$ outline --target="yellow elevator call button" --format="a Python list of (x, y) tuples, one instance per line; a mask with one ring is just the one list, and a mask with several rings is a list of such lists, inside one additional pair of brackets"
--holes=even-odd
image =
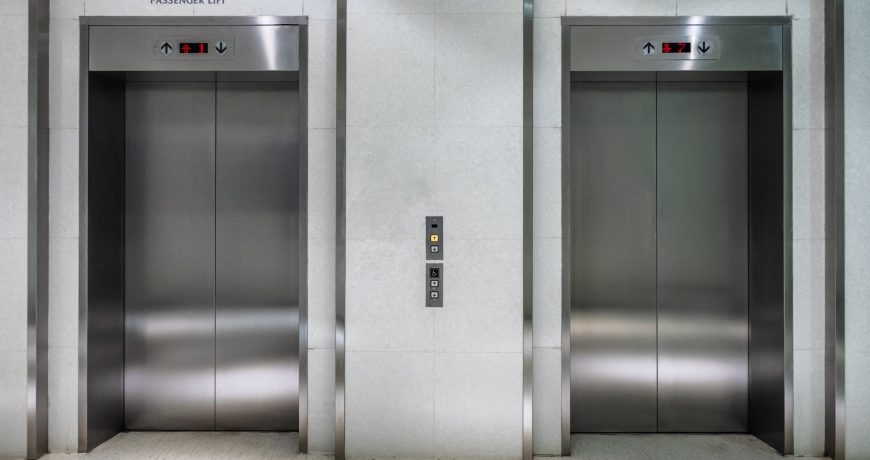
[(437, 243), (439, 240), (439, 235), (437, 234), (431, 234), (430, 237), (430, 241), (434, 243)]

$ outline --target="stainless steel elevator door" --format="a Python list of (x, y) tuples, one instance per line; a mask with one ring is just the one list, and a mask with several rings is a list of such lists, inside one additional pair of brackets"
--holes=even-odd
[(215, 173), (214, 164), (215, 136), (215, 84), (211, 82), (129, 82), (126, 91), (126, 159), (125, 342), (125, 416), (127, 430), (190, 430), (211, 429), (214, 424), (215, 301), (214, 292), (215, 263), (214, 228)]
[(577, 432), (743, 432), (747, 431), (748, 381), (748, 273), (747, 82), (650, 81), (572, 82), (570, 163), (571, 179), (571, 430)]
[(273, 81), (128, 82), (126, 92), (126, 246), (125, 417), (127, 430), (262, 430), (285, 431), (298, 429), (299, 349), (299, 106), (298, 83)]
[(658, 267), (659, 431), (678, 432), (746, 432), (748, 416), (748, 101), (746, 82), (658, 82)]
[(654, 82), (574, 82), (572, 94), (572, 141), (571, 173), (575, 185), (571, 193), (572, 217), (572, 258), (571, 361), (572, 431), (648, 432), (656, 430), (656, 292), (655, 264), (656, 250), (655, 151), (656, 122)]
[(220, 430), (298, 430), (299, 280), (299, 196), (298, 169), (299, 111), (287, 109), (299, 107), (297, 84), (293, 82), (219, 82), (217, 89), (217, 129), (216, 298), (217, 302), (216, 333), (216, 428)]

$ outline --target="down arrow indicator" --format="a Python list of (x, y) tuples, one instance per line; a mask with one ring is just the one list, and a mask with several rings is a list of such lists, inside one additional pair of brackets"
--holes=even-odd
[(699, 43), (698, 49), (700, 53), (705, 55), (709, 52), (711, 48), (710, 47), (707, 43), (706, 41)]
[(216, 46), (215, 49), (219, 55), (223, 55), (227, 52), (228, 48), (227, 44), (223, 41), (219, 41)]

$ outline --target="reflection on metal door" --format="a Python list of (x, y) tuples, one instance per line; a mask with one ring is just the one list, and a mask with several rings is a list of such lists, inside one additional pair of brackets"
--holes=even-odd
[(748, 156), (746, 82), (658, 82), (658, 176), (657, 185), (658, 232), (658, 286), (659, 432), (743, 432), (747, 430), (748, 388), (748, 200), (747, 162)]
[(661, 74), (634, 75), (635, 81), (573, 82), (571, 108), (572, 246), (571, 374), (572, 432), (743, 432), (747, 430), (748, 376), (748, 276), (747, 88), (745, 81), (666, 82)]
[(127, 429), (209, 430), (214, 422), (214, 180), (215, 86), (213, 82), (128, 82), (126, 97), (126, 229), (125, 408)]
[(216, 428), (223, 430), (290, 430), (297, 429), (299, 321), (298, 294), (298, 174), (298, 157), (287, 152), (296, 152), (299, 139), (298, 110), (286, 110), (299, 104), (294, 82), (218, 82), (217, 93), (217, 117), (216, 310)]
[(571, 311), (572, 387), (572, 426), (575, 431), (647, 432), (656, 430), (656, 325), (655, 228), (656, 224), (655, 173), (656, 151), (655, 82), (575, 82), (572, 94), (572, 145), (582, 146), (582, 153), (573, 155), (570, 169), (576, 184), (572, 193), (573, 264), (572, 297), (581, 308)]
[(298, 430), (299, 278), (298, 83), (286, 81), (256, 82), (162, 82), (128, 82), (126, 100), (126, 281), (125, 406), (127, 430)]

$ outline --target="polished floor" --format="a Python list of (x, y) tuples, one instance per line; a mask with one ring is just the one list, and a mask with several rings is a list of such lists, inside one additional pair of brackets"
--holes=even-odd
[[(597, 434), (593, 435), (572, 435), (572, 459), (600, 460), (750, 460), (784, 459), (775, 450), (752, 436), (746, 435), (660, 434), (620, 434), (608, 435)], [(822, 460), (818, 457), (801, 457), (802, 460)]]
[(243, 460), (266, 459), (310, 459), (329, 458), (333, 456), (304, 455), (298, 454), (298, 437), (296, 433), (217, 432), (131, 432), (120, 434), (87, 454), (52, 454), (42, 457), (42, 460), (71, 460), (76, 459), (99, 460), (225, 460), (236, 459)]
[[(42, 460), (70, 460), (77, 459), (100, 460), (174, 460), (284, 459), (311, 459), (330, 458), (325, 456), (293, 454), (298, 451), (298, 440), (296, 434), (262, 433), (250, 433), (166, 432), (160, 433), (137, 432), (121, 434), (99, 447), (89, 454), (53, 454), (44, 456)], [(783, 459), (775, 451), (753, 437), (744, 435), (675, 435), (654, 434), (650, 435), (572, 435), (572, 459), (599, 460), (750, 460)], [(540, 459), (556, 459), (559, 457), (540, 457)]]

